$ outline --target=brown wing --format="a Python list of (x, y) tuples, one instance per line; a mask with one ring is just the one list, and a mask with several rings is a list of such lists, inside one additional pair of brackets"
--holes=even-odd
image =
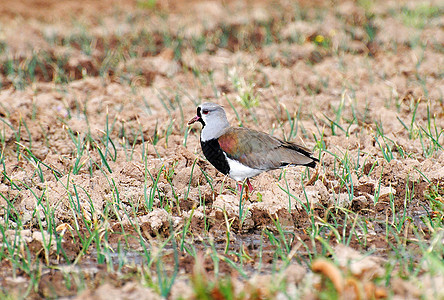
[(218, 138), (220, 146), (229, 158), (237, 160), (243, 164), (252, 168), (263, 170), (277, 169), (286, 165), (306, 165), (313, 166), (313, 162), (317, 159), (312, 158), (309, 150), (301, 146), (291, 143), (282, 141), (265, 133), (253, 130), (242, 128), (229, 128), (223, 135)]

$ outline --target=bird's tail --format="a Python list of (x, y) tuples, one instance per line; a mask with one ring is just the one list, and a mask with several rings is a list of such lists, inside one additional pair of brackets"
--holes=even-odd
[(317, 164), (319, 161), (319, 159), (312, 157), (309, 158), (314, 159), (311, 162), (304, 165), (305, 166), (313, 168), (315, 168)]

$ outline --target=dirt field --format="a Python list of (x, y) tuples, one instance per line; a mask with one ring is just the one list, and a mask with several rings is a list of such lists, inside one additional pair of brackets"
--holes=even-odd
[[(106, 299), (444, 299), (444, 22), (444, 5), (439, 1), (334, 1), (230, 1), (102, 1), (0, 1), (0, 299), (45, 298)], [(186, 126), (202, 101), (223, 104), (232, 125), (253, 128), (307, 146), (321, 162), (315, 170), (298, 166), (264, 173), (251, 180), (255, 190), (247, 199), (236, 191), (236, 182), (218, 173), (204, 158), (199, 145), (200, 125)]]

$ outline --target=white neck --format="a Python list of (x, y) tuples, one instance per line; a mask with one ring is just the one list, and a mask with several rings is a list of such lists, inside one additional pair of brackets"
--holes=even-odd
[(221, 118), (219, 119), (215, 119), (210, 122), (206, 122), (206, 124), (203, 128), (201, 132), (201, 141), (205, 141), (213, 139), (218, 138), (223, 134), (226, 129), (230, 127), (228, 120), (225, 118)]

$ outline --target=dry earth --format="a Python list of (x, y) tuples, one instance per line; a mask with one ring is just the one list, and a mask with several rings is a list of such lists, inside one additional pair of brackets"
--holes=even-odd
[[(146, 1), (0, 1), (0, 135), (1, 139), (0, 218), (2, 240), (0, 282), (3, 293), (14, 298), (27, 293), (31, 298), (76, 297), (80, 299), (123, 298), (153, 299), (162, 293), (140, 274), (144, 239), (154, 253), (161, 248), (167, 274), (172, 274), (175, 258), (174, 244), (162, 250), (162, 241), (181, 240), (184, 228), (188, 230), (185, 240), (196, 247), (197, 258), (188, 251), (180, 251), (177, 276), (168, 298), (194, 298), (196, 284), (188, 274), (231, 275), (235, 290), (265, 298), (318, 297), (328, 288), (322, 278), (332, 278), (334, 290), (344, 297), (369, 298), (444, 297), (435, 284), (444, 282), (444, 272), (433, 272), (425, 259), (416, 257), (424, 245), (443, 244), (442, 211), (429, 198), (442, 202), (444, 175), (444, 79), (444, 20), (442, 3), (411, 1), (364, 1), (314, 2), (194, 1), (185, 3)], [(255, 192), (239, 206), (239, 196), (233, 189), (236, 183), (220, 174), (201, 156), (198, 126), (187, 128), (186, 121), (194, 116), (196, 104), (207, 101), (224, 104), (231, 124), (246, 126), (301, 143), (312, 150), (321, 161), (316, 171), (298, 167), (261, 174), (252, 181)], [(117, 271), (116, 260), (100, 264), (95, 243), (84, 249), (78, 237), (97, 229), (111, 251), (126, 247), (128, 255), (125, 265)], [(36, 272), (26, 272), (6, 254), (13, 239), (22, 247), (17, 260), (39, 261)], [(267, 237), (269, 233), (278, 237), (283, 230), (289, 242), (289, 266), (276, 256), (276, 245)], [(215, 243), (218, 254), (243, 265), (247, 278), (223, 259), (216, 271), (207, 239)], [(287, 293), (266, 289), (277, 269), (288, 286)], [(404, 265), (401, 253), (408, 253), (416, 271), (414, 279)], [(311, 261), (318, 256), (334, 258), (335, 266), (328, 260)], [(224, 251), (228, 231), (230, 237), (229, 252)], [(59, 236), (46, 245), (50, 234)], [(244, 253), (243, 259), (235, 255), (236, 251)], [(438, 228), (430, 225), (438, 218)], [(405, 252), (395, 252), (403, 244)], [(340, 276), (344, 282), (334, 283)]]

